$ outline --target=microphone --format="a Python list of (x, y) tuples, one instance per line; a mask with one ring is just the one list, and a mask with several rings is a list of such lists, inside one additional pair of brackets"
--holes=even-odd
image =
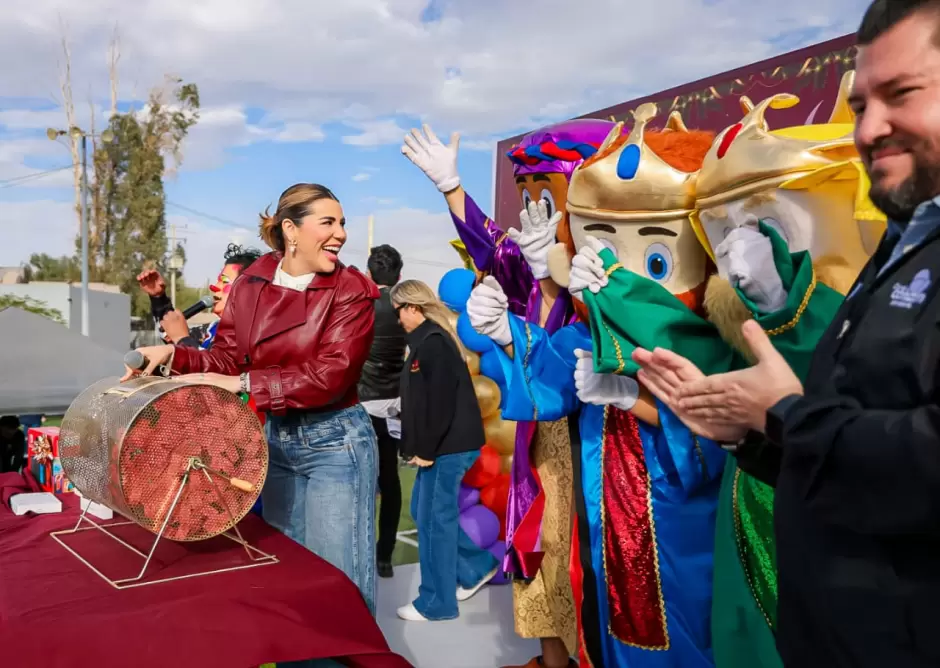
[(209, 295), (205, 295), (196, 303), (185, 309), (182, 314), (186, 320), (205, 310), (213, 307), (214, 301), (213, 297)]
[[(124, 359), (124, 364), (130, 368), (137, 371), (142, 371), (148, 366), (149, 361), (144, 354), (137, 350), (132, 350), (125, 354)], [(155, 370), (156, 374), (167, 377), (171, 374), (165, 365), (159, 365)]]

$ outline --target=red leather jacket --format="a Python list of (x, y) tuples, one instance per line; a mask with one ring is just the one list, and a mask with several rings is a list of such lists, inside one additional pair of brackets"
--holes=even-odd
[(211, 349), (203, 351), (177, 345), (171, 368), (176, 373), (220, 373), (228, 376), (249, 372), (250, 392), (259, 410), (280, 415), (291, 409), (314, 411), (342, 409), (358, 403), (357, 384), (373, 340), (374, 302), (380, 294), (373, 282), (356, 270), (340, 265), (332, 274), (318, 274), (304, 292), (272, 285), (275, 272), (282, 257), (281, 253), (269, 253), (256, 261), (240, 275), (233, 285)]

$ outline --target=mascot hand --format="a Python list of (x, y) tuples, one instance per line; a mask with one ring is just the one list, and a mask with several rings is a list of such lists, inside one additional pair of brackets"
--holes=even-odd
[(609, 282), (599, 254), (605, 247), (601, 242), (590, 235), (586, 239), (586, 245), (582, 247), (572, 261), (569, 283), (569, 291), (574, 298), (583, 301), (581, 294), (584, 289), (589, 289), (593, 294), (597, 294)]
[(471, 325), (478, 333), (491, 339), (499, 346), (508, 346), (512, 341), (508, 312), (508, 299), (498, 282), (492, 276), (488, 276), (478, 285), (474, 288), (467, 303), (466, 312)]
[(761, 313), (766, 314), (776, 312), (785, 306), (788, 296), (774, 262), (771, 240), (754, 227), (744, 226), (733, 229), (715, 250), (720, 276), (728, 281), (758, 307)]
[(549, 218), (547, 211), (547, 203), (544, 199), (537, 203), (533, 201), (529, 202), (527, 210), (523, 210), (520, 214), (521, 230), (512, 228), (507, 231), (507, 235), (518, 245), (535, 278), (539, 280), (549, 278), (548, 259), (548, 251), (555, 243), (556, 229), (563, 215), (557, 211)]
[(611, 374), (599, 374), (594, 371), (593, 355), (591, 351), (576, 349), (575, 353), (577, 360), (574, 375), (575, 384), (578, 398), (584, 403), (599, 405), (611, 405), (622, 410), (630, 410), (635, 404), (639, 396), (639, 384), (630, 377)]
[(401, 148), (402, 153), (421, 169), (442, 193), (447, 193), (455, 189), (460, 185), (460, 180), (457, 165), (457, 158), (459, 142), (459, 135), (455, 132), (451, 137), (451, 144), (445, 145), (441, 142), (428, 125), (424, 123), (422, 132), (413, 128), (411, 133), (404, 136), (404, 144)]

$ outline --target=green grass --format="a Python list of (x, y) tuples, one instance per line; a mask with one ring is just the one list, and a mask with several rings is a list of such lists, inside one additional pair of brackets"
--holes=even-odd
[[(408, 467), (404, 467), (399, 470), (402, 490), (402, 506), (398, 528), (399, 532), (413, 530), (415, 525), (410, 513), (411, 497), (417, 469)], [(418, 549), (413, 546), (398, 540), (393, 555), (393, 565), (409, 564), (418, 562)], [(411, 534), (410, 538), (416, 541), (416, 536)]]

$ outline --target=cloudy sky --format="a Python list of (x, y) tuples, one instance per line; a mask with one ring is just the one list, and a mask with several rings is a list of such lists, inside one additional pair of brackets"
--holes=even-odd
[(72, 52), (73, 82), (80, 125), (87, 126), (91, 109), (108, 107), (108, 44), (116, 25), (120, 36), (119, 95), (123, 109), (137, 103), (169, 73), (199, 85), (203, 116), (187, 141), (183, 168), (167, 185), (170, 218), (184, 238), (189, 258), (186, 280), (196, 285), (215, 275), (224, 246), (231, 240), (257, 245), (256, 214), (277, 199), (283, 189), (298, 181), (317, 181), (333, 187), (347, 210), (350, 239), (343, 254), (348, 264), (365, 264), (367, 215), (375, 214), (375, 243), (394, 243), (406, 257), (406, 275), (433, 283), (459, 260), (446, 242), (454, 236), (442, 196), (399, 152), (403, 132), (425, 120), (442, 136), (462, 132), (460, 167), (464, 186), (489, 208), (492, 195), (493, 144), (498, 139), (854, 31), (866, 0), (658, 0), (654, 3), (613, 0), (184, 0), (3, 0), (0, 7), (0, 191), (0, 265), (18, 265), (33, 252), (70, 253), (78, 226), (71, 208), (71, 172), (29, 176), (71, 163), (67, 148), (44, 138), (47, 126), (65, 126), (59, 91), (62, 25), (66, 26)]

